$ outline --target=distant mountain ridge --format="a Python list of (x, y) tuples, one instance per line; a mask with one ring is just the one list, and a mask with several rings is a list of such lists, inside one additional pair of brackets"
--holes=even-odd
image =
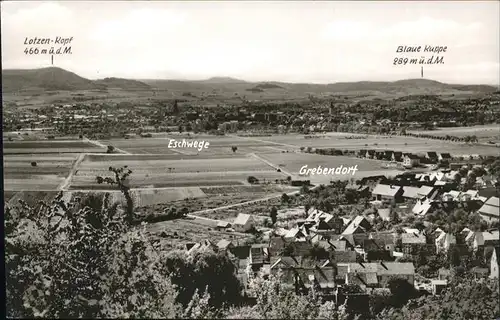
[(161, 79), (141, 80), (126, 79), (113, 77), (97, 80), (89, 80), (69, 71), (56, 67), (37, 69), (7, 69), (2, 71), (2, 92), (11, 92), (29, 89), (70, 91), (85, 90), (99, 90), (111, 88), (116, 88), (126, 90), (166, 90), (190, 92), (194, 91), (209, 92), (243, 92), (250, 91), (264, 93), (270, 90), (276, 92), (276, 88), (285, 94), (289, 93), (308, 94), (360, 92), (405, 93), (410, 93), (414, 92), (421, 93), (438, 94), (442, 91), (461, 91), (487, 93), (499, 91), (498, 87), (486, 85), (463, 85), (449, 84), (427, 79), (409, 79), (390, 82), (376, 81), (342, 82), (327, 84), (293, 83), (270, 81), (251, 82), (229, 77), (214, 77), (204, 80), (165, 80)]
[(139, 81), (112, 77), (98, 80), (90, 80), (82, 77), (72, 72), (56, 67), (49, 67), (37, 69), (10, 69), (2, 70), (2, 88), (3, 92), (8, 92), (30, 90), (65, 91), (90, 90), (101, 90), (109, 88), (117, 88), (127, 90), (150, 90), (151, 86)]

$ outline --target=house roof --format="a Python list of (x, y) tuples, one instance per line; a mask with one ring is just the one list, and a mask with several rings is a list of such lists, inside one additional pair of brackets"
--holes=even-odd
[(358, 233), (362, 230), (363, 232), (367, 231), (360, 224), (369, 225), (371, 224), (362, 216), (359, 215), (354, 218), (342, 233), (344, 235)]
[(375, 272), (368, 272), (366, 273), (351, 273), (347, 274), (347, 279), (349, 284), (353, 284), (358, 285), (362, 287), (367, 286), (373, 286), (378, 284), (377, 273)]
[(217, 243), (217, 247), (221, 249), (225, 249), (232, 245), (231, 241), (230, 241), (226, 239), (222, 239)]
[(406, 156), (404, 157), (407, 157), (411, 159), (418, 159), (420, 158), (416, 155), (409, 153), (404, 155)]
[(368, 234), (366, 233), (358, 233), (354, 234), (346, 234), (331, 236), (331, 240), (345, 241), (349, 243), (352, 246), (362, 245), (363, 241), (368, 238)]
[(424, 200), (426, 201), (418, 201), (412, 209), (412, 212), (416, 214), (423, 215), (427, 214), (433, 206), (433, 202), (432, 202), (428, 199)]
[(451, 157), (450, 153), (440, 153), (441, 158), (451, 158)]
[(482, 236), (485, 243), (486, 245), (486, 242), (500, 241), (500, 235), (499, 230), (495, 230), (491, 231), (488, 231), (482, 232)]
[(344, 241), (321, 240), (320, 242), (319, 240), (319, 245), (328, 250), (339, 251), (346, 251), (346, 242)]
[(379, 275), (412, 275), (416, 272), (414, 266), (412, 262), (380, 262), (376, 263), (348, 263), (348, 272), (351, 273), (357, 272), (360, 273), (375, 273)]
[(350, 251), (336, 251), (334, 254), (333, 258), (335, 262), (340, 263), (356, 262), (357, 255), (355, 251), (354, 251), (348, 250)]
[(405, 233), (401, 234), (402, 243), (405, 244), (425, 244), (426, 242), (426, 238), (425, 236), (421, 234), (408, 233)]
[(379, 208), (377, 211), (378, 215), (384, 220), (386, 220), (390, 219), (390, 215), (391, 209), (389, 208)]
[(304, 238), (308, 235), (307, 234), (303, 228), (294, 227), (287, 232), (284, 237), (290, 239), (300, 238)]
[(436, 152), (430, 151), (432, 152), (427, 152), (426, 155), (430, 158), (436, 158), (438, 157)]
[(491, 197), (485, 202), (485, 204), (498, 207), (500, 206), (500, 199), (497, 197), (493, 197), (495, 196)]
[(480, 212), (478, 213), (494, 216), (499, 217), (500, 215), (499, 211), (499, 207), (497, 206), (488, 205), (486, 202), (478, 211)]
[(233, 225), (243, 225), (243, 226), (247, 224), (247, 222), (251, 219), (251, 215), (247, 214), (240, 213), (234, 221)]
[(414, 199), (419, 198), (421, 197), (418, 195), (419, 188), (410, 186), (404, 186), (402, 187), (404, 191), (402, 196), (406, 198), (410, 198)]
[(224, 221), (220, 221), (217, 223), (217, 227), (229, 227), (231, 225), (230, 222)]
[(372, 194), (377, 195), (392, 197), (396, 196), (397, 192), (402, 188), (398, 186), (397, 186), (381, 184), (377, 184), (377, 185), (372, 192)]
[(369, 238), (376, 241), (378, 243), (382, 243), (385, 245), (393, 244), (395, 243), (394, 239), (395, 235), (393, 232), (372, 232), (371, 234), (370, 232)]
[(421, 186), (418, 190), (418, 194), (421, 195), (425, 196), (429, 196), (432, 192), (434, 188), (430, 186)]

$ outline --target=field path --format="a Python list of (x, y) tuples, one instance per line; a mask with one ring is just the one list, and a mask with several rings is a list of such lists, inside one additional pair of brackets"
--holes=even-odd
[(87, 154), (83, 153), (79, 155), (77, 159), (74, 163), (70, 171), (70, 172), (64, 181), (58, 186), (58, 190), (63, 190), (67, 191), (67, 189), (80, 163), (82, 162), (86, 155)]
[[(100, 142), (96, 140), (91, 140), (87, 138), (84, 137), (83, 140), (84, 141), (95, 145), (102, 148), (107, 149), (108, 146), (103, 144)], [(130, 154), (130, 153), (124, 150), (120, 149), (116, 147), (114, 147), (114, 151), (115, 150), (121, 153), (126, 154)]]
[(277, 170), (279, 169), (281, 172), (287, 175), (292, 177), (292, 179), (296, 175), (287, 171), (275, 164), (261, 157), (254, 153), (250, 153), (249, 155), (254, 158), (272, 167)]
[(289, 147), (296, 149), (299, 149), (300, 147), (296, 145), (294, 145), (282, 143), (271, 141), (264, 140), (251, 137), (243, 137), (235, 135), (229, 135), (229, 134), (225, 136), (227, 136), (242, 139), (260, 142), (272, 144)]

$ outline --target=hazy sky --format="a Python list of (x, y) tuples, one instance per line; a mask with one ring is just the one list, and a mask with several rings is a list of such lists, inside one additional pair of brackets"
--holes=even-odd
[(393, 66), (395, 57), (430, 57), (433, 53), (395, 53), (398, 45), (417, 46), (447, 46), (447, 53), (441, 53), (445, 64), (424, 66), (425, 78), (452, 83), (474, 83), (496, 84), (500, 82), (499, 18), (500, 10), (498, 1), (437, 2), (432, 1), (348, 2), (331, 1), (285, 2), (260, 1), (178, 2), (61, 1), (53, 2), (27, 1), (1, 1), (2, 68), (6, 69), (15, 68), (36, 68), (50, 66), (50, 55), (24, 55), (25, 37), (73, 37), (72, 55), (54, 56), (55, 65), (92, 79), (107, 77), (200, 79), (216, 76), (229, 76), (249, 80), (273, 80), (323, 83), (370, 80), (395, 80), (420, 77), (420, 65)]

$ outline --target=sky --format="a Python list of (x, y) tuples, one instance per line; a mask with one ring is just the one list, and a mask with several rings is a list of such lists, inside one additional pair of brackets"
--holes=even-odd
[(26, 38), (38, 38), (73, 37), (71, 45), (72, 55), (54, 55), (54, 65), (69, 70), (89, 79), (116, 77), (140, 79), (204, 79), (216, 76), (237, 78), (249, 81), (276, 81), (322, 83), (357, 81), (390, 81), (420, 77), (420, 65), (393, 65), (394, 58), (430, 58), (434, 53), (396, 53), (398, 46), (447, 46), (446, 52), (441, 53), (444, 63), (424, 66), (424, 78), (450, 83), (499, 85), (500, 81), (499, 19), (500, 11), (499, 1), (421, 1), (390, 1), (386, 2), (364, 1), (347, 2), (335, 1), (276, 1), (188, 1), (184, 2), (166, 1), (125, 2), (115, 1), (62, 1), (52, 2), (30, 1), (1, 1), (2, 69), (32, 69), (52, 66), (50, 55), (25, 55), (24, 50), (31, 47), (50, 49), (51, 45), (24, 45)]

